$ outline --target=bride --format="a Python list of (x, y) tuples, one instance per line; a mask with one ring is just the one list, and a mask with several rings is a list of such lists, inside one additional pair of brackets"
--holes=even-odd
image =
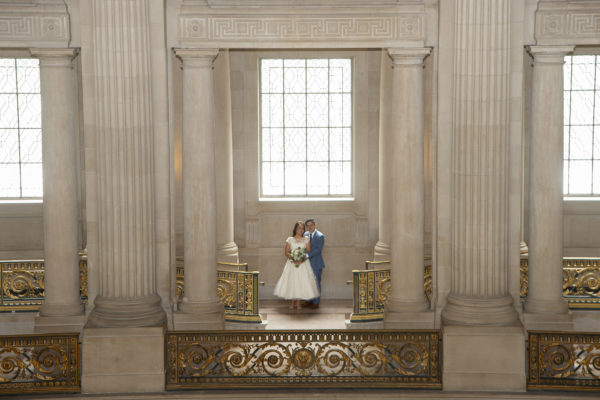
[(297, 221), (293, 230), (293, 236), (286, 239), (285, 251), (285, 255), (287, 259), (281, 276), (274, 289), (274, 295), (286, 299), (291, 299), (290, 309), (294, 308), (301, 309), (300, 299), (307, 300), (315, 298), (319, 296), (319, 291), (317, 287), (315, 277), (311, 266), (306, 254), (310, 251), (310, 242), (309, 238), (304, 236), (305, 229), (303, 221)]

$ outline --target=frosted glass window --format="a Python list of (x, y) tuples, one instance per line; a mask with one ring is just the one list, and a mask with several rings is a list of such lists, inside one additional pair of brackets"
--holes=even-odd
[(351, 59), (281, 59), (261, 59), (260, 64), (261, 170), (261, 197), (352, 197), (352, 63)]
[(565, 56), (564, 77), (564, 162), (563, 189), (565, 196), (600, 196), (600, 128), (600, 56), (587, 55), (585, 56)]
[(37, 59), (0, 59), (0, 198), (8, 199), (41, 198), (43, 193), (42, 164), (42, 155), (41, 106), (39, 64)]

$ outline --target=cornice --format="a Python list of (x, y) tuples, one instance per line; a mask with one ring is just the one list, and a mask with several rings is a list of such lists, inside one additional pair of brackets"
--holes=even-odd
[(70, 36), (69, 18), (65, 4), (61, 1), (49, 0), (36, 0), (34, 1), (0, 1), (0, 47), (68, 47)]
[(556, 1), (540, 1), (536, 15), (536, 20), (535, 37), (537, 44), (550, 45), (600, 45), (600, 0), (558, 0)]
[(395, 46), (424, 46), (426, 34), (426, 13), (420, 1), (394, 7), (349, 7), (345, 8), (325, 7), (293, 7), (247, 8), (213, 8), (197, 4), (185, 3), (180, 9), (178, 34), (180, 47), (255, 48), (326, 48), (330, 47), (343, 48), (359, 47), (376, 48)]

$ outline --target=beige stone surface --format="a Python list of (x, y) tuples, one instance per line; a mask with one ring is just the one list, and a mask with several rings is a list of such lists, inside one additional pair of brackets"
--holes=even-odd
[(525, 391), (526, 380), (525, 357), (525, 337), (522, 325), (516, 324), (511, 326), (497, 327), (481, 327), (444, 325), (443, 330), (443, 375), (442, 379), (445, 391)]
[(93, 328), (85, 327), (82, 336), (82, 393), (120, 393), (143, 392), (156, 392), (164, 390), (164, 335), (165, 331), (163, 327), (136, 328)]

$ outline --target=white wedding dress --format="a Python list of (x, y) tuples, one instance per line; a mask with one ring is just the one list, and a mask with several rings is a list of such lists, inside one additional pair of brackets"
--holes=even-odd
[[(288, 259), (285, 264), (282, 274), (274, 289), (274, 295), (286, 299), (300, 299), (307, 300), (319, 297), (319, 293), (314, 274), (312, 268), (308, 259), (301, 264), (297, 265)], [(288, 237), (286, 242), (290, 244), (290, 252), (299, 247), (306, 250), (307, 245), (309, 241), (309, 237), (304, 237), (298, 240), (293, 237)]]

